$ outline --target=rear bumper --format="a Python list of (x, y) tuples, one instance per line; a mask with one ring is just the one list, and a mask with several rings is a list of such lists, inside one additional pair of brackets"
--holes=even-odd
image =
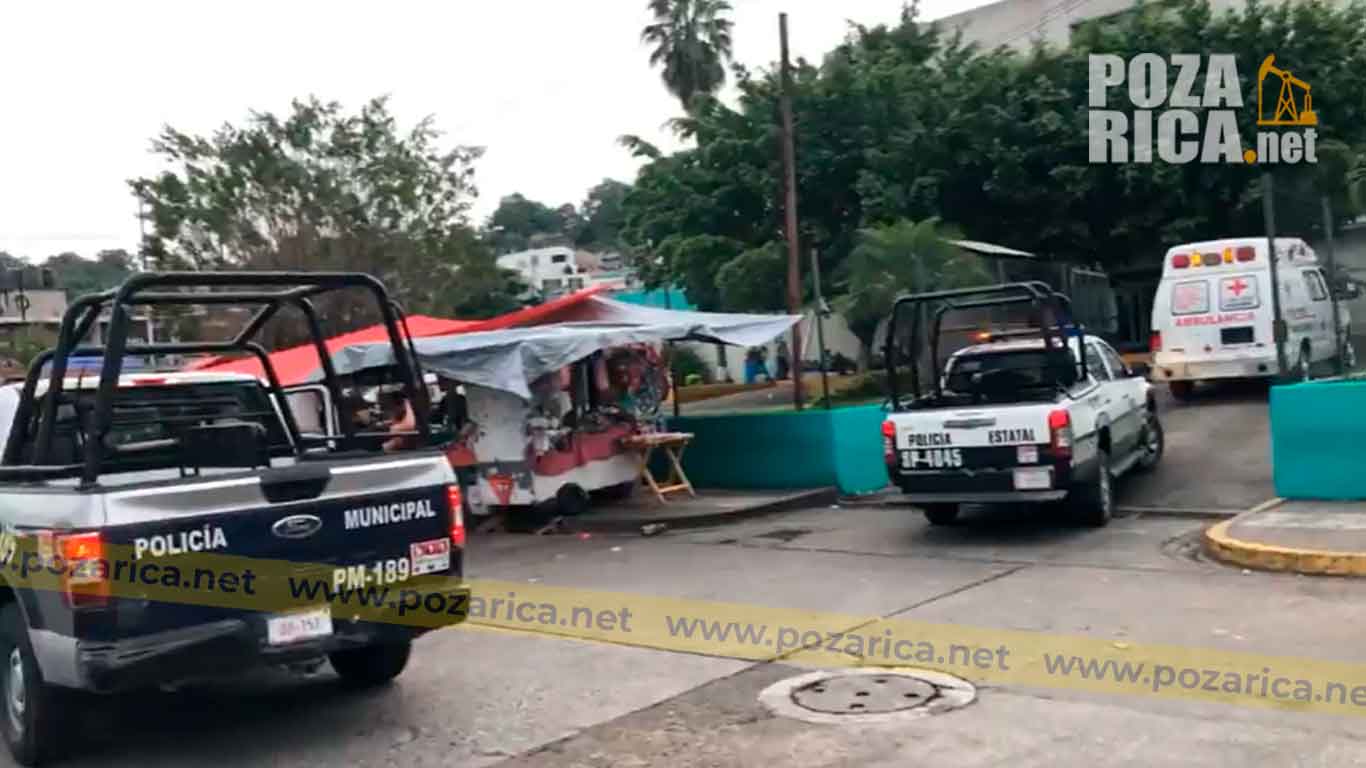
[(918, 471), (900, 471), (895, 474), (895, 481), (905, 494), (901, 499), (905, 501), (927, 503), (991, 503), (1034, 502), (1059, 500), (1065, 497), (1074, 473), (1070, 465), (1023, 466), (1018, 469), (1050, 469), (1051, 480), (1047, 488), (1018, 489), (1015, 484), (1015, 468), (1006, 468)]
[(965, 493), (921, 493), (907, 492), (898, 500), (910, 503), (924, 504), (945, 503), (980, 503), (987, 504), (1004, 503), (1039, 503), (1063, 500), (1067, 495), (1067, 490), (1049, 490), (1045, 491), (1024, 491)]
[[(51, 632), (30, 632), (46, 680), (56, 684), (104, 694), (200, 679), (226, 677), (258, 667), (312, 659), (336, 651), (375, 645), (407, 642), (440, 626), (415, 626), (397, 623), (349, 621), (338, 616), (343, 611), (334, 605), (333, 635), (283, 646), (269, 646), (264, 639), (266, 614), (253, 614), (106, 642), (81, 640)], [(442, 590), (447, 599), (468, 607), (469, 587)], [(444, 627), (461, 623), (467, 615), (463, 612), (445, 614)]]
[(1274, 353), (1270, 356), (1262, 356), (1220, 360), (1211, 360), (1189, 361), (1181, 359), (1166, 358), (1160, 354), (1155, 357), (1151, 370), (1150, 377), (1152, 381), (1190, 381), (1216, 379), (1269, 377), (1275, 374), (1276, 366)]

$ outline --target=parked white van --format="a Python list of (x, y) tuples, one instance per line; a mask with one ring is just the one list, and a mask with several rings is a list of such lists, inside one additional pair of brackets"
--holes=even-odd
[[(1278, 374), (1273, 329), (1270, 265), (1266, 237), (1246, 237), (1185, 244), (1170, 248), (1165, 257), (1163, 273), (1153, 304), (1151, 347), (1152, 357), (1151, 379), (1168, 382), (1173, 396), (1184, 400), (1197, 382), (1217, 379), (1274, 377)], [(1334, 358), (1336, 354), (1329, 283), (1313, 250), (1299, 238), (1276, 238), (1276, 251), (1281, 310), (1286, 327), (1285, 355), (1289, 373), (1307, 380), (1315, 364)], [(1343, 356), (1350, 367), (1355, 361), (1348, 334), (1349, 316), (1346, 307), (1339, 303), (1339, 331), (1343, 336)]]

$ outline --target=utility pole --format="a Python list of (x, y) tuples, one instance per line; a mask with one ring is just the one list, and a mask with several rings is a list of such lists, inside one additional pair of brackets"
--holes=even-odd
[(1327, 268), (1326, 273), (1329, 279), (1327, 287), (1332, 311), (1332, 328), (1334, 343), (1336, 372), (1340, 375), (1346, 373), (1343, 355), (1343, 341), (1340, 322), (1340, 311), (1334, 282), (1337, 276), (1334, 249), (1332, 212), (1330, 198), (1324, 194), (1321, 199), (1323, 226), (1325, 241), (1325, 261)]
[[(779, 13), (781, 83), (780, 94), (785, 227), (788, 250), (787, 279), (787, 306), (789, 314), (801, 314), (800, 265), (800, 254), (798, 238), (797, 199), (795, 172), (795, 156), (791, 99), (791, 79), (788, 46), (787, 13)], [(804, 403), (804, 390), (802, 377), (801, 340), (801, 325), (799, 320), (792, 328), (792, 348), (795, 359), (792, 369), (794, 408), (801, 411)]]
[(815, 318), (822, 387), (823, 401), (827, 411), (831, 406), (827, 368), (826, 347), (822, 321), (826, 311), (825, 303), (822, 294), (818, 251), (814, 247), (810, 250), (815, 302)]
[(1264, 172), (1262, 177), (1264, 217), (1270, 265), (1271, 296), (1273, 313), (1273, 337), (1276, 348), (1278, 375), (1283, 376), (1287, 369), (1284, 345), (1287, 334), (1282, 314), (1279, 287), (1279, 269), (1275, 241), (1274, 191), (1273, 178), (1271, 172)]

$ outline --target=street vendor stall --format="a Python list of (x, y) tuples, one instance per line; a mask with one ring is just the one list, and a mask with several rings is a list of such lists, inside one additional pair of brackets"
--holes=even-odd
[[(423, 370), (440, 378), (443, 397), (436, 409), (458, 433), (447, 454), (463, 475), (471, 511), (477, 515), (495, 508), (533, 505), (554, 501), (568, 514), (584, 510), (592, 491), (624, 496), (643, 479), (661, 502), (672, 492), (693, 493), (679, 460), (686, 436), (665, 434), (660, 407), (668, 392), (667, 370), (659, 348), (667, 341), (693, 340), (747, 347), (768, 342), (795, 324), (797, 316), (728, 314), (658, 310), (593, 297), (593, 313), (608, 319), (414, 339), (414, 348)], [(334, 353), (331, 360), (339, 376), (387, 366), (393, 361), (388, 345), (364, 343), (345, 346)], [(647, 458), (652, 450), (663, 451), (673, 472), (661, 486), (650, 473)]]

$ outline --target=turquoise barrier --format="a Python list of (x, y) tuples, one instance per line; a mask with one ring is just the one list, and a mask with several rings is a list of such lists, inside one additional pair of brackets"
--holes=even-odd
[(889, 484), (881, 451), (880, 425), (884, 414), (878, 405), (798, 412), (725, 414), (704, 416), (685, 416), (669, 420), (671, 429), (695, 434), (682, 461), (691, 481), (700, 488), (761, 489), (810, 488), (836, 486), (844, 493), (855, 494), (879, 490)]
[(1270, 416), (1274, 489), (1278, 497), (1291, 499), (1366, 499), (1366, 474), (1363, 470), (1361, 447), (1366, 435), (1366, 380), (1331, 380), (1272, 387), (1270, 399)]

